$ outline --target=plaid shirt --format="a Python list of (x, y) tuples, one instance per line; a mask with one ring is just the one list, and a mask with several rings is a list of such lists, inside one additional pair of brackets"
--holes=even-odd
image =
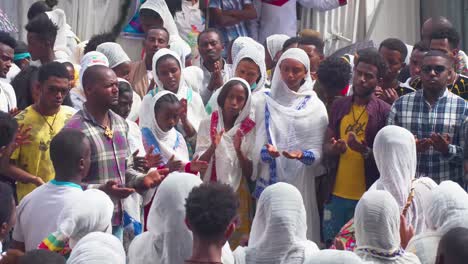
[[(249, 36), (247, 28), (244, 21), (239, 23), (232, 26), (227, 26), (219, 29), (223, 33), (223, 37), (225, 46), (233, 40), (241, 36)], [(242, 10), (245, 4), (252, 4), (252, 0), (210, 0), (209, 7), (224, 10)]]
[[(109, 110), (109, 116), (113, 133), (112, 139), (110, 139), (104, 134), (105, 130), (96, 121), (92, 115), (88, 112), (84, 105), (83, 109), (76, 113), (65, 126), (65, 128), (72, 128), (80, 130), (86, 135), (91, 144), (91, 160), (90, 169), (88, 174), (82, 181), (83, 188), (98, 188), (107, 182), (112, 180), (123, 186), (134, 187), (136, 183), (143, 175), (132, 169), (127, 160), (131, 155), (127, 142), (128, 124), (120, 116)], [(118, 226), (122, 224), (123, 216), (122, 201), (114, 197), (110, 197), (114, 203), (114, 213), (112, 221), (112, 226)]]
[(388, 119), (388, 124), (404, 127), (414, 134), (418, 139), (429, 138), (433, 132), (443, 134), (448, 134), (451, 139), (451, 144), (449, 144), (449, 152), (446, 156), (437, 151), (431, 146), (430, 149), (423, 153), (418, 153), (417, 177), (428, 176), (438, 183), (447, 180), (452, 180), (463, 184), (463, 150), (465, 142), (464, 135), (464, 131), (468, 114), (467, 107), (467, 103), (460, 97), (447, 90), (437, 101), (434, 106), (430, 106), (423, 96), (423, 89), (399, 98), (392, 107)]

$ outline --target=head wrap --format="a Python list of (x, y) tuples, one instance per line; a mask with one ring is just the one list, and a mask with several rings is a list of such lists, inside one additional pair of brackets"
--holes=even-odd
[(109, 68), (114, 68), (121, 64), (125, 62), (130, 62), (131, 60), (130, 59), (123, 49), (118, 43), (112, 42), (108, 42), (98, 45), (96, 51), (101, 53), (107, 57), (109, 64)]
[(73, 250), (66, 264), (126, 264), (126, 259), (125, 252), (121, 241), (120, 241), (114, 236), (110, 234), (99, 232), (95, 232), (87, 235), (82, 239), (80, 241)]
[(109, 63), (107, 57), (103, 54), (100, 52), (96, 51), (92, 51), (87, 53), (82, 57), (80, 64), (81, 68), (80, 66), (79, 80), (81, 85), (83, 84), (83, 75), (87, 68), (97, 65), (102, 65), (108, 67), (109, 67)]

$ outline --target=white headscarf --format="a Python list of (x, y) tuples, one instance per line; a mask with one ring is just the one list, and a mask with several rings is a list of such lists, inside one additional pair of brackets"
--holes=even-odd
[(69, 238), (69, 244), (72, 249), (78, 241), (91, 232), (106, 232), (110, 233), (112, 230), (112, 219), (114, 204), (107, 194), (97, 189), (89, 189), (79, 194), (76, 198), (76, 203), (67, 204), (63, 209), (57, 219), (58, 231), (65, 236)]
[[(240, 78), (232, 78), (221, 87), (219, 91), (233, 87), (230, 85), (226, 85), (233, 81), (239, 81), (246, 87), (248, 92), (245, 105), (236, 119), (233, 127), (224, 133), (222, 139), (217, 147), (215, 151), (217, 181), (228, 184), (235, 190), (237, 190), (243, 176), (241, 167), (233, 145), (234, 136), (244, 120), (249, 117), (251, 109), (251, 94), (248, 83), (244, 80)], [(197, 141), (196, 155), (201, 155), (208, 149), (211, 144), (211, 139), (210, 135), (211, 129), (211, 116), (202, 122)], [(244, 136), (241, 147), (243, 152), (246, 156), (250, 156), (251, 149), (255, 135), (255, 130), (252, 129), (248, 134)], [(217, 101), (218, 96), (215, 97), (216, 106), (213, 112), (217, 112), (219, 118), (218, 123), (216, 128), (218, 133), (223, 129), (225, 129), (223, 119), (222, 108)], [(211, 159), (208, 169), (204, 174), (204, 181), (209, 181), (211, 177), (213, 162)]]
[[(377, 167), (380, 173), (380, 178), (371, 186), (370, 190), (386, 190), (394, 197), (398, 204), (402, 213), (406, 205), (412, 189), (412, 181), (414, 180), (417, 166), (416, 141), (413, 134), (404, 128), (396, 126), (386, 126), (377, 133), (374, 144), (374, 156)], [(411, 205), (406, 215), (407, 221), (415, 226), (417, 222), (419, 208), (412, 200)]]
[[(281, 105), (289, 107), (295, 105), (297, 102), (297, 100), (309, 95), (315, 95), (313, 88), (314, 83), (310, 76), (310, 61), (306, 53), (301, 49), (295, 48), (291, 48), (286, 51), (280, 58), (276, 66), (274, 75), (271, 84), (271, 97)], [(297, 92), (292, 91), (282, 79), (280, 72), (280, 64), (286, 59), (291, 59), (296, 60), (300, 62), (305, 66), (306, 70), (306, 75), (303, 83)]]
[(246, 47), (251, 47), (257, 49), (258, 55), (262, 56), (264, 61), (265, 58), (263, 45), (257, 42), (253, 39), (249, 37), (246, 37), (243, 36), (236, 38), (232, 44), (231, 51), (231, 55), (233, 62), (238, 55), (240, 51)]
[(70, 257), (67, 262), (67, 264), (125, 264), (126, 258), (124, 249), (122, 243), (114, 236), (110, 234), (99, 232), (94, 232), (87, 235), (82, 239), (80, 241), (72, 251)]
[(130, 62), (131, 60), (130, 59), (123, 49), (118, 43), (112, 42), (107, 42), (101, 44), (97, 46), (96, 51), (100, 52), (106, 56), (108, 60), (110, 69), (111, 68), (113, 68), (125, 62)]
[[(251, 46), (247, 46), (239, 51), (236, 57), (233, 57), (234, 63), (233, 61), (232, 73), (234, 76), (239, 63), (244, 59), (248, 58), (254, 61), (257, 66), (259, 67), (260, 71), (260, 80), (258, 81), (254, 90), (251, 91), (254, 93), (263, 90), (267, 77), (266, 67), (265, 62), (264, 56), (262, 52), (256, 48)], [(249, 86), (250, 88), (250, 83)]]
[(158, 188), (150, 209), (147, 222), (148, 231), (135, 238), (129, 249), (129, 264), (135, 264), (156, 263), (163, 264), (182, 263), (192, 254), (192, 234), (185, 224), (185, 200), (192, 189), (202, 183), (199, 177), (192, 174), (175, 172), (169, 175), (161, 184)]
[(435, 182), (430, 178), (426, 177), (422, 177), (417, 179), (413, 182), (414, 194), (413, 202), (411, 208), (413, 212), (413, 215), (417, 216), (416, 221), (412, 221), (415, 232), (415, 236), (416, 235), (420, 234), (427, 230), (426, 219), (426, 212), (429, 208), (432, 192), (432, 190), (438, 186), (436, 182)]
[(412, 238), (408, 245), (407, 249), (412, 252), (413, 252), (421, 259), (422, 263), (428, 263), (432, 264), (435, 262), (438, 245), (440, 240), (445, 233), (454, 228), (459, 227), (468, 228), (468, 195), (457, 183), (450, 181), (444, 181), (432, 191), (430, 199), (427, 202), (427, 209), (424, 213), (426, 218), (427, 230), (421, 234)]
[(289, 36), (282, 34), (275, 34), (266, 38), (266, 43), (267, 49), (272, 59), (274, 59), (277, 53), (281, 51), (284, 43), (290, 38)]
[(239, 247), (234, 253), (236, 263), (256, 264), (269, 263), (267, 264), (284, 263), (292, 264), (297, 263), (303, 263), (307, 252), (315, 252), (319, 250), (316, 244), (306, 239), (307, 226), (306, 213), (302, 197), (299, 191), (293, 186), (286, 183), (277, 183), (266, 188), (260, 197), (253, 222), (249, 242), (249, 246), (245, 248)]
[(354, 253), (349, 251), (337, 250), (321, 250), (303, 263), (306, 264), (360, 264), (364, 262)]
[(57, 59), (61, 59), (68, 60), (72, 54), (72, 52), (67, 46), (67, 31), (66, 16), (65, 12), (61, 9), (54, 9), (54, 10), (46, 12), (46, 14), (49, 18), (58, 28), (56, 39), (54, 45), (54, 51)]
[(400, 245), (400, 212), (399, 207), (392, 195), (386, 191), (375, 190), (366, 192), (356, 206), (354, 217), (356, 243), (357, 245), (355, 252), (365, 261), (373, 261), (373, 263), (420, 263), (417, 257), (411, 253), (405, 252)]
[(80, 64), (79, 81), (82, 88), (83, 80), (83, 75), (87, 68), (97, 65), (102, 65), (108, 67), (109, 67), (109, 62), (106, 56), (100, 52), (96, 51), (92, 51), (87, 53), (81, 58)]
[[(149, 117), (144, 119), (140, 125), (143, 129), (146, 128), (150, 130), (157, 141), (161, 154), (161, 155), (166, 163), (173, 155), (175, 158), (175, 160), (179, 160), (185, 163), (189, 162), (189, 155), (185, 140), (183, 136), (174, 128), (173, 128), (166, 132), (162, 130), (156, 120), (156, 117), (154, 112), (154, 108), (157, 102), (164, 96), (170, 94), (176, 95), (169, 91), (159, 91), (152, 99), (151, 108), (144, 114)], [(173, 147), (177, 144), (176, 148)]]
[(179, 64), (181, 72), (180, 80), (178, 90), (176, 95), (180, 99), (187, 99), (188, 109), (187, 111), (188, 119), (196, 131), (198, 128), (200, 123), (206, 116), (203, 103), (199, 94), (195, 92), (192, 88), (188, 86), (187, 82), (185, 80), (184, 73), (180, 59), (176, 53), (168, 49), (163, 48), (159, 50), (154, 54), (152, 62), (153, 67), (152, 71), (154, 78), (158, 91), (162, 91), (166, 90), (164, 87), (157, 74), (157, 68), (156, 66), (159, 59), (166, 55), (169, 55), (175, 58)]

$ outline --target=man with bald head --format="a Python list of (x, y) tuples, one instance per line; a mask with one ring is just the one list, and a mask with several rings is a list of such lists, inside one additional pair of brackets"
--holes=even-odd
[[(426, 20), (423, 25), (421, 29), (421, 40), (425, 42), (429, 45), (433, 39), (434, 34), (438, 35), (445, 34), (443, 32), (455, 31), (453, 24), (445, 17), (440, 16), (438, 17), (432, 17)], [(451, 49), (455, 51), (454, 57), (455, 61), (455, 67), (456, 73), (461, 74), (468, 76), (468, 58), (464, 51), (460, 50), (458, 46)]]
[(85, 70), (82, 83), (87, 100), (82, 109), (72, 117), (65, 127), (79, 129), (86, 135), (91, 144), (91, 165), (88, 173), (83, 179), (83, 188), (97, 188), (107, 193), (114, 202), (114, 213), (112, 221), (114, 235), (121, 239), (123, 234), (123, 217), (122, 200), (136, 191), (141, 193), (158, 185), (163, 179), (158, 170), (154, 170), (145, 175), (133, 170), (129, 162), (133, 162), (127, 140), (128, 126), (124, 119), (109, 109), (118, 103), (118, 82), (115, 73), (108, 67), (101, 65), (94, 65)]

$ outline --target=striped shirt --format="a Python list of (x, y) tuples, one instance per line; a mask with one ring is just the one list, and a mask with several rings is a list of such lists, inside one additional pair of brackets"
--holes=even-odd
[[(113, 135), (111, 139), (105, 135), (105, 129), (100, 126), (93, 117), (86, 109), (85, 104), (82, 110), (76, 113), (65, 126), (65, 128), (72, 128), (80, 130), (86, 135), (91, 144), (91, 162), (88, 174), (82, 181), (84, 188), (98, 188), (107, 182), (112, 180), (123, 186), (133, 187), (136, 183), (143, 175), (131, 168), (127, 161), (131, 161), (131, 153), (127, 142), (128, 126), (125, 120), (110, 110), (109, 115)], [(118, 226), (122, 224), (123, 217), (122, 200), (111, 196), (111, 198), (114, 203), (114, 213), (112, 221), (113, 226)]]
[(411, 132), (419, 139), (430, 138), (432, 133), (447, 134), (452, 138), (449, 147), (449, 153), (445, 155), (435, 150), (432, 146), (426, 151), (422, 153), (418, 153), (417, 177), (428, 176), (438, 183), (447, 180), (452, 180), (463, 184), (463, 168), (464, 130), (466, 123), (466, 119), (468, 115), (467, 104), (464, 99), (447, 90), (437, 101), (432, 107), (426, 100), (423, 95), (423, 88), (413, 93), (401, 97), (395, 101), (388, 118), (388, 124), (400, 126), (407, 129)]
[[(249, 36), (247, 28), (244, 21), (239, 23), (232, 26), (228, 26), (221, 28), (219, 28), (223, 34), (223, 37), (225, 46), (233, 40), (241, 36)], [(245, 4), (252, 4), (252, 0), (210, 0), (209, 7), (212, 8), (224, 10), (242, 10)]]

